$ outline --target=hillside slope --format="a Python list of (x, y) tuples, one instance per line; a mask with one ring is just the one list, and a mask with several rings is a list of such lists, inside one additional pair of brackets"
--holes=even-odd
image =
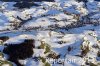
[[(86, 3), (82, 2), (78, 2), (74, 0), (57, 0), (54, 2), (44, 2), (46, 1), (40, 2), (35, 2), (34, 1), (35, 5), (33, 3), (30, 7), (26, 7), (26, 8), (19, 5), (18, 4), (20, 3), (12, 2), (4, 2), (0, 1), (0, 37), (6, 36), (10, 38), (5, 41), (2, 41), (1, 37), (0, 40), (0, 62), (2, 63), (1, 66), (6, 63), (1, 61), (7, 61), (7, 63), (12, 64), (15, 66), (17, 65), (15, 63), (8, 60), (9, 55), (3, 53), (3, 49), (10, 44), (19, 44), (23, 42), (24, 40), (29, 39), (34, 39), (35, 41), (35, 46), (33, 49), (34, 53), (33, 53), (32, 57), (27, 58), (23, 60), (22, 59), (18, 59), (19, 62), (25, 66), (100, 66), (100, 2), (94, 1), (90, 1)], [(25, 48), (28, 49), (28, 47)]]

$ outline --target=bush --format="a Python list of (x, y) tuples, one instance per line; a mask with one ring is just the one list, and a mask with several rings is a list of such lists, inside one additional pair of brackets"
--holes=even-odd
[(86, 55), (90, 50), (89, 51), (89, 46), (85, 47), (85, 49), (82, 49), (81, 55), (82, 57), (85, 56), (86, 56)]
[(44, 64), (46, 61), (46, 59), (42, 57), (39, 57), (40, 61), (41, 59)]
[(14, 7), (18, 7), (19, 9), (24, 8), (29, 8), (33, 6), (39, 6), (39, 5), (32, 2), (23, 2), (19, 3), (19, 2), (15, 4), (14, 3)]
[(10, 38), (7, 36), (2, 36), (1, 35), (0, 40), (4, 41), (3, 42), (8, 40)]
[(7, 61), (1, 61), (1, 62), (0, 66), (13, 66), (13, 64), (11, 62)]
[(60, 55), (59, 55), (54, 52), (51, 53), (47, 55), (49, 56), (46, 57), (56, 59), (60, 58)]
[(1, 51), (0, 54), (0, 59), (4, 57), (3, 53)]
[(51, 66), (47, 61), (44, 66)]
[(17, 61), (20, 59), (24, 60), (25, 59), (31, 57), (32, 57), (32, 56), (34, 52), (33, 51), (34, 46), (35, 48), (34, 43), (34, 39), (26, 39), (23, 43), (17, 44), (6, 44), (6, 46), (3, 51), (4, 53), (9, 55), (9, 59), (7, 60), (14, 62), (16, 62), (14, 63), (18, 65), (16, 66), (24, 66), (22, 65)]
[(45, 54), (51, 51), (50, 46), (46, 46), (44, 54), (45, 52)]
[(97, 56), (100, 57), (100, 51), (98, 51)]

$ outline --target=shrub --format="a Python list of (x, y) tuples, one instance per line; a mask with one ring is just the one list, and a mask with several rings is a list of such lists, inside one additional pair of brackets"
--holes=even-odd
[(1, 35), (0, 40), (4, 41), (3, 42), (8, 40), (10, 38), (7, 36), (2, 36)]
[(100, 57), (100, 51), (98, 51), (97, 56)]
[(50, 45), (49, 45), (46, 43), (42, 41), (41, 40), (41, 45), (37, 48), (40, 49), (45, 49), (44, 55), (45, 54), (51, 51)]
[(1, 51), (0, 54), (0, 59), (4, 57), (3, 53)]
[(44, 66), (51, 66), (47, 61)]
[(56, 59), (60, 58), (60, 55), (57, 54), (53, 52), (47, 55), (49, 56), (46, 57)]
[(93, 63), (89, 63), (90, 66), (99, 66)]
[(81, 55), (82, 57), (85, 56), (86, 56), (86, 55), (90, 50), (89, 51), (89, 46), (85, 47), (85, 49), (82, 49)]
[(19, 3), (14, 4), (14, 7), (18, 7), (19, 9), (24, 8), (29, 8), (33, 6), (39, 6), (39, 5), (32, 2), (19, 2), (21, 3), (17, 2)]
[(45, 54), (51, 51), (51, 50), (49, 45), (46, 45), (45, 50), (44, 54), (45, 52)]
[(13, 66), (13, 64), (11, 62), (7, 61), (1, 61), (1, 62), (0, 66)]
[(46, 59), (42, 57), (39, 57), (40, 61), (41, 59), (44, 64), (46, 61)]
[(34, 46), (35, 48), (34, 43), (34, 39), (26, 39), (23, 43), (17, 44), (6, 44), (6, 46), (3, 51), (4, 53), (9, 55), (9, 59), (7, 60), (14, 62), (16, 64), (18, 65), (16, 66), (24, 66), (22, 65), (17, 61), (20, 59), (24, 60), (25, 59), (31, 57), (32, 57), (32, 56), (34, 52), (33, 51)]

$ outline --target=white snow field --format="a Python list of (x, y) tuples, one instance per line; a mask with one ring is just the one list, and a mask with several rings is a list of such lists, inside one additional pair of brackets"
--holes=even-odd
[[(19, 63), (24, 65), (25, 66), (100, 66), (100, 2), (95, 1), (91, 0), (88, 2), (84, 4), (84, 2), (78, 2), (74, 0), (55, 0), (55, 2), (44, 2), (46, 1), (40, 2), (34, 2), (36, 3), (40, 5), (41, 6), (33, 6), (29, 8), (24, 8), (20, 9), (16, 7), (12, 6), (17, 3), (15, 2), (6, 2), (0, 1), (0, 37), (3, 36), (7, 36), (10, 38), (6, 41), (2, 42), (2, 40), (0, 40), (0, 52), (5, 56), (1, 57), (1, 53), (0, 55), (0, 62), (3, 61), (8, 61), (14, 65), (12, 66), (16, 66), (16, 64), (15, 63), (8, 60), (6, 59), (10, 57), (8, 55), (3, 53), (3, 50), (5, 46), (5, 44), (9, 45), (10, 44), (18, 44), (22, 43), (25, 39), (34, 39), (35, 41), (35, 48), (33, 48), (34, 53), (33, 53), (32, 57), (27, 58), (23, 60), (22, 59), (18, 59)], [(5, 64), (1, 64), (0, 66), (11, 66), (11, 65), (4, 63)]]

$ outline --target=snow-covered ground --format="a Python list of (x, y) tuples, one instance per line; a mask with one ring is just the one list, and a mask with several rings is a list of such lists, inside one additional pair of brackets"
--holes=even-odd
[[(1, 2), (0, 0), (0, 36), (7, 36), (11, 38), (9, 39), (3, 43), (4, 44), (17, 44), (22, 42), (26, 39), (34, 39), (35, 41), (35, 48), (33, 48), (34, 53), (32, 58), (24, 59), (26, 60), (20, 60), (18, 61), (26, 66), (100, 66), (100, 2), (92, 1), (86, 3), (86, 5), (85, 6), (83, 2), (77, 2), (73, 0), (56, 0), (56, 2), (35, 2), (40, 5), (42, 6), (33, 6), (30, 8), (29, 8), (17, 9), (19, 8), (12, 6), (16, 3), (14, 2)], [(0, 51), (2, 51), (4, 47), (1, 42), (0, 43)], [(38, 62), (36, 58), (35, 59), (33, 58), (35, 57), (40, 58)], [(43, 46), (46, 48), (37, 48), (40, 47)], [(5, 55), (4, 57), (5, 61), (7, 59)], [(43, 59), (47, 61), (43, 62)], [(58, 59), (58, 55), (60, 56)], [(3, 66), (7, 66), (9, 65), (5, 65)], [(52, 54), (51, 55), (51, 56), (48, 55)], [(1, 61), (1, 56), (0, 59)]]

